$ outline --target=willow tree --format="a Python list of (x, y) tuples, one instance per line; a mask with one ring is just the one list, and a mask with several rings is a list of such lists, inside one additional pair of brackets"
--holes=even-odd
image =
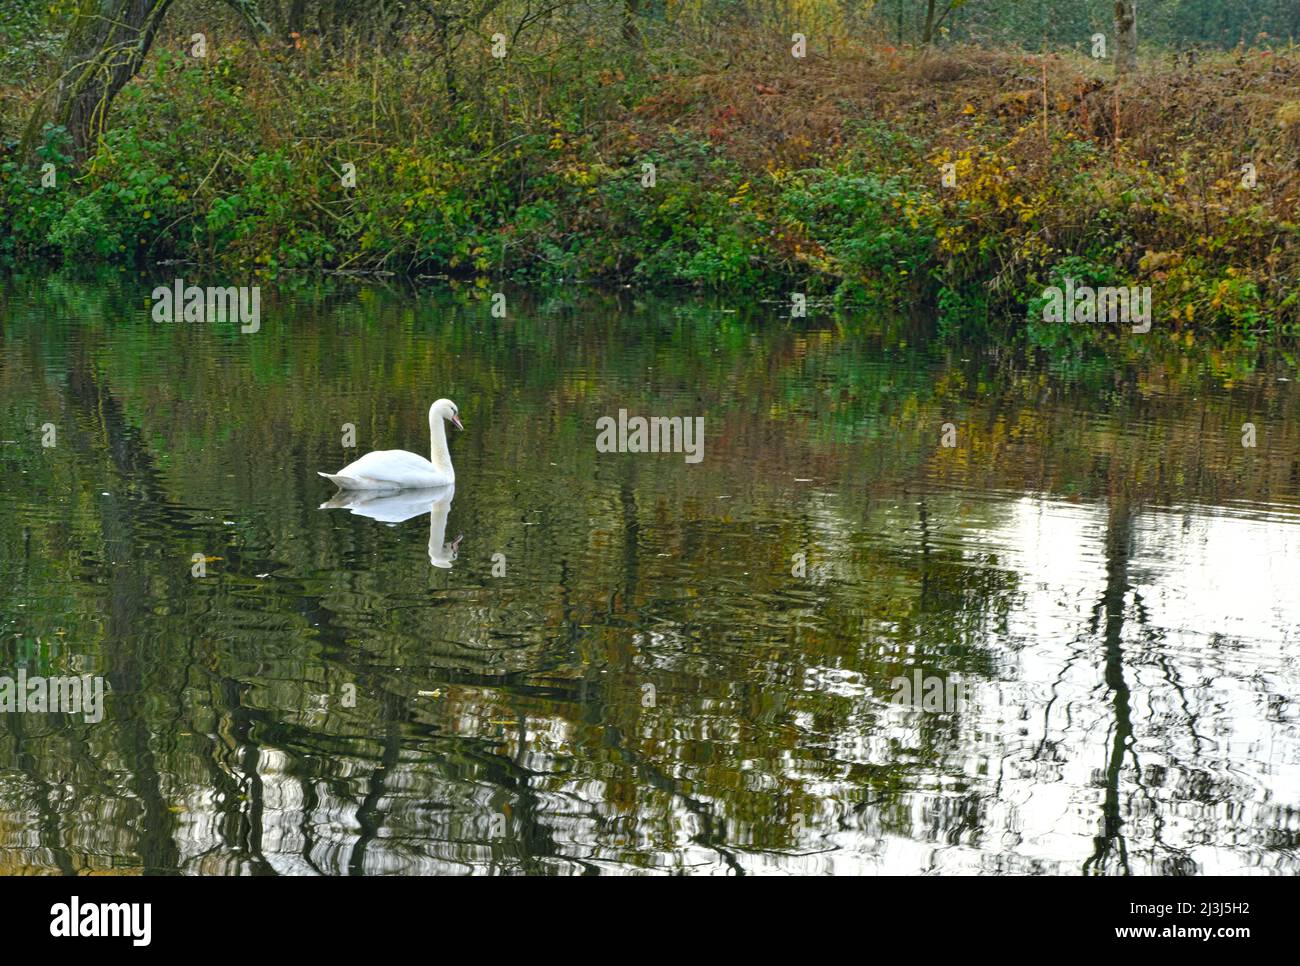
[[(64, 47), (53, 121), (67, 129), (76, 158), (84, 159), (90, 152), (104, 128), (108, 111), (115, 96), (140, 69), (173, 0), (80, 0), (75, 9)], [(258, 14), (255, 0), (227, 0), (260, 33), (270, 29)], [(28, 132), (33, 131), (44, 113), (39, 105)]]

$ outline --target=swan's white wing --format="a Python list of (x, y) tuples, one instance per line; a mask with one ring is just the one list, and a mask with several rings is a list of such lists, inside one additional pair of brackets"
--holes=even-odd
[(448, 485), (454, 481), (454, 475), (437, 468), (428, 460), (416, 454), (399, 450), (370, 452), (328, 477), (342, 487), (350, 489), (425, 489)]
[(423, 457), (407, 451), (396, 450), (370, 452), (344, 467), (337, 475), (360, 476), (371, 476), (397, 472), (416, 472), (437, 473), (431, 462)]

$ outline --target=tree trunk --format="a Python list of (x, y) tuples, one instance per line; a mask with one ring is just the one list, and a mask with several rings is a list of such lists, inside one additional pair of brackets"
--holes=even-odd
[(932, 42), (935, 23), (936, 5), (939, 0), (928, 0), (926, 15), (921, 41), (922, 45), (928, 45)]
[(87, 156), (104, 128), (108, 109), (113, 98), (139, 69), (173, 0), (82, 0), (65, 44), (54, 122), (65, 126), (71, 137), (74, 156), (80, 161)]
[(1131, 874), (1125, 836), (1126, 815), (1120, 795), (1122, 769), (1126, 756), (1137, 764), (1133, 740), (1134, 727), (1131, 690), (1125, 678), (1124, 628), (1127, 596), (1132, 589), (1129, 573), (1133, 552), (1133, 515), (1128, 495), (1112, 483), (1105, 540), (1106, 586), (1099, 606), (1094, 611), (1094, 633), (1100, 630), (1105, 659), (1104, 679), (1113, 701), (1115, 719), (1104, 777), (1105, 791), (1101, 805), (1100, 834), (1094, 837), (1094, 853), (1083, 865), (1083, 872), (1097, 874)]
[(435, 17), (435, 34), (438, 52), (443, 64), (444, 84), (449, 107), (454, 109), (458, 106), (460, 99), (453, 58), (454, 51), (451, 39), (451, 17), (444, 13), (437, 13)]
[(1115, 27), (1116, 35), (1115, 66), (1117, 77), (1137, 72), (1137, 43), (1136, 0), (1115, 0)]
[(306, 21), (306, 0), (291, 0), (289, 9), (287, 26), (289, 34), (298, 33), (301, 37)]
[[(79, 0), (75, 17), (65, 41), (54, 118), (56, 124), (64, 126), (71, 136), (73, 156), (78, 161), (86, 159), (105, 127), (107, 114), (113, 98), (140, 69), (173, 0)], [(272, 29), (258, 11), (258, 0), (225, 0), (226, 4), (239, 12), (255, 34), (268, 34)], [(22, 144), (24, 153), (29, 151), (46, 109), (42, 101), (34, 111)]]

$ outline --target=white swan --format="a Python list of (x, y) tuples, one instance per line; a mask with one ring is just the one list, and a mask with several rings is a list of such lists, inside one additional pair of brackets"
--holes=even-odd
[(458, 408), (454, 402), (444, 398), (436, 401), (429, 410), (431, 445), (431, 461), (416, 454), (401, 450), (374, 451), (347, 465), (334, 474), (318, 473), (343, 489), (357, 490), (425, 489), (453, 485), (455, 477), (447, 444), (444, 420), (449, 421), (459, 429), (464, 430), (458, 418)]

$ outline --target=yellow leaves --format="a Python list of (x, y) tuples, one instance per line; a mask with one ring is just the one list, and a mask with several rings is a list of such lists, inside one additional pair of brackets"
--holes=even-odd
[(579, 163), (564, 165), (561, 172), (563, 177), (569, 182), (582, 187), (594, 185), (598, 179), (596, 172), (589, 166)]
[(1148, 250), (1141, 259), (1139, 263), (1139, 269), (1144, 274), (1167, 270), (1177, 267), (1182, 261), (1182, 254), (1174, 251), (1166, 251), (1160, 252)]
[(1286, 128), (1300, 126), (1300, 100), (1286, 102), (1279, 107), (1275, 115), (1275, 119), (1279, 127)]

